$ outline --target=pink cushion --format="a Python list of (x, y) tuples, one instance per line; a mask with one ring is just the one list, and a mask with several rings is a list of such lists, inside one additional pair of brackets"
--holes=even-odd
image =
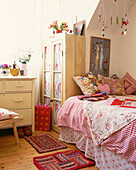
[(98, 85), (98, 89), (101, 93), (102, 92), (106, 91), (107, 95), (110, 93), (110, 88), (108, 84), (102, 84), (104, 85), (100, 84)]
[(129, 94), (127, 95), (134, 93), (136, 90), (136, 80), (133, 79), (131, 75), (127, 72), (123, 78), (125, 82), (125, 86), (126, 94)]
[(9, 119), (14, 117), (18, 115), (18, 114), (12, 111), (6, 109), (0, 108), (0, 120)]

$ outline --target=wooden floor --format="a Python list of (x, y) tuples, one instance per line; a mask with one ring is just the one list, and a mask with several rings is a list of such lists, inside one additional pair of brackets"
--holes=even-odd
[[(57, 152), (59, 150), (46, 153), (40, 154), (23, 138), (20, 138), (20, 143), (17, 145), (15, 141), (15, 139), (13, 135), (7, 135), (5, 136), (0, 136), (0, 169), (9, 170), (37, 170), (36, 166), (33, 163), (33, 157), (38, 156), (40, 156)], [(40, 131), (36, 131), (33, 135), (48, 133), (55, 137), (55, 138), (59, 139), (59, 134), (54, 131), (46, 132)], [(76, 147), (74, 144), (66, 144), (64, 141), (63, 143), (67, 145), (68, 148), (64, 149), (60, 149), (59, 151), (64, 151), (77, 148)], [(83, 168), (81, 169), (88, 170), (97, 170), (99, 169), (95, 166), (91, 167)]]

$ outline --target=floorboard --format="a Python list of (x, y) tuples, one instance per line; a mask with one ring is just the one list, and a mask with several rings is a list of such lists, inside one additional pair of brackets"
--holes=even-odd
[[(24, 138), (20, 138), (20, 143), (17, 145), (14, 137), (13, 134), (7, 134), (3, 136), (0, 133), (0, 169), (9, 170), (37, 170), (36, 166), (33, 163), (33, 157), (38, 156), (46, 155), (50, 153), (50, 154), (55, 153), (58, 151), (60, 152), (72, 149), (77, 149), (75, 145), (73, 144), (68, 144), (64, 142), (63, 142), (68, 148), (50, 152), (46, 153), (39, 154)], [(33, 135), (43, 134), (44, 133), (48, 133), (52, 135), (54, 137), (59, 140), (59, 134), (52, 130), (53, 131), (48, 132), (40, 131), (36, 131)], [(93, 167), (82, 168), (80, 169), (89, 170), (97, 170), (99, 169), (95, 166), (91, 166)]]

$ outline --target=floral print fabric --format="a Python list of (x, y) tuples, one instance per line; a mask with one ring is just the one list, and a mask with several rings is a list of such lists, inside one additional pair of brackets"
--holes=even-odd
[(94, 73), (88, 72), (90, 73), (84, 74), (80, 76), (73, 77), (73, 78), (82, 91), (84, 95), (90, 95), (95, 93), (99, 91), (98, 90), (96, 82), (96, 77), (92, 74)]
[(0, 120), (8, 119), (12, 118), (19, 115), (17, 114), (19, 113), (16, 113), (7, 109), (0, 108)]
[(54, 76), (54, 97), (61, 100), (61, 73), (55, 73)]
[(90, 126), (92, 138), (95, 146), (98, 146), (102, 141), (108, 137), (113, 133), (117, 131), (131, 122), (136, 119), (136, 109), (130, 109), (132, 108), (126, 109), (128, 108), (122, 108), (118, 106), (116, 106), (104, 105), (103, 101), (100, 101), (96, 103), (85, 101), (83, 107), (83, 113), (85, 116), (87, 120), (89, 126)]
[(45, 80), (44, 84), (45, 90), (45, 95), (46, 95), (50, 96), (50, 92), (51, 80), (51, 76), (50, 72), (45, 72)]
[(54, 70), (57, 71), (61, 71), (62, 69), (62, 54), (61, 47), (61, 43), (57, 44), (54, 46), (54, 54), (55, 52), (54, 57), (54, 61), (55, 59), (54, 64)]
[(97, 79), (98, 84), (108, 84), (110, 87), (110, 94), (113, 95), (125, 95), (125, 84), (123, 79), (113, 79), (108, 77), (104, 77), (98, 74)]
[(57, 114), (61, 106), (61, 102), (59, 101), (54, 101), (54, 122), (57, 126)]

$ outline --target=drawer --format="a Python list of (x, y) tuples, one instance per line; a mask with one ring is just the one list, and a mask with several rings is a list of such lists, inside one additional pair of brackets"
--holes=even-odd
[(8, 94), (2, 95), (1, 93), (0, 98), (0, 107), (3, 107), (9, 109), (19, 109), (30, 108), (32, 107), (31, 104), (32, 106), (31, 101), (31, 93), (16, 93), (14, 94)]
[(7, 92), (11, 92), (15, 91), (19, 92), (26, 91), (32, 91), (32, 81), (30, 80), (25, 80), (27, 81), (23, 80), (17, 80), (19, 81), (15, 80), (16, 81), (12, 80), (7, 80), (5, 83), (5, 91)]
[(3, 91), (2, 81), (0, 81), (0, 93), (4, 92)]
[(17, 113), (21, 116), (23, 116), (23, 119), (17, 122), (16, 125), (19, 126), (23, 126), (32, 125), (32, 109), (26, 109), (22, 110), (12, 110)]
[[(18, 121), (16, 124), (16, 126), (21, 127), (19, 126), (23, 126), (32, 125), (32, 109), (26, 109), (22, 110), (11, 110), (17, 113), (21, 116), (23, 116), (23, 119)], [(0, 127), (0, 129), (11, 128), (13, 127), (12, 124), (8, 124), (10, 125), (7, 125)]]

